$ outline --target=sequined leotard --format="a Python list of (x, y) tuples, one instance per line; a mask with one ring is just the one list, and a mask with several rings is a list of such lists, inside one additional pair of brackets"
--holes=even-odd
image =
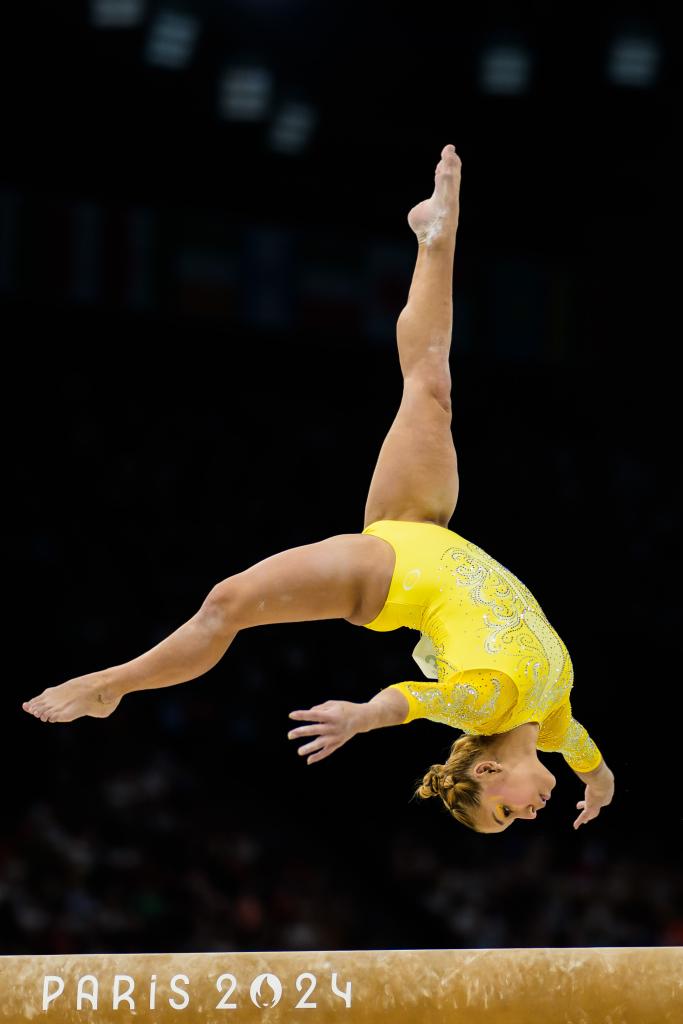
[(573, 684), (573, 668), (568, 651), (531, 593), (513, 574), (478, 547), (452, 531), (436, 525), (403, 521), (383, 520), (371, 524), (362, 532), (383, 538), (395, 548), (396, 563), (386, 603), (378, 616), (365, 627), (383, 632), (405, 626), (423, 633), (413, 655), (432, 682), (403, 682), (392, 685), (407, 698), (410, 707), (405, 722), (421, 717), (448, 724), (470, 734), (489, 735), (508, 731), (531, 720), (541, 724), (536, 746), (543, 751), (559, 751), (573, 770), (586, 773), (598, 767), (602, 755), (584, 728), (572, 716), (569, 694)]

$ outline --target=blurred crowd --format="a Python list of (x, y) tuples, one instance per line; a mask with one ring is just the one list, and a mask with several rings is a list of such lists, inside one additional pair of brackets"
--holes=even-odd
[(480, 860), (459, 839), (448, 849), (420, 836), (420, 814), (413, 810), (415, 826), (379, 836), (362, 830), (367, 845), (381, 848), (381, 857), (345, 859), (333, 833), (315, 851), (268, 820), (259, 827), (247, 810), (245, 826), (228, 801), (207, 805), (205, 781), (186, 763), (155, 753), (135, 772), (125, 770), (91, 787), (89, 798), (74, 815), (73, 798), (85, 796), (79, 783), (29, 807), (12, 832), (0, 839), (0, 953), (190, 950), (326, 949), (358, 948), (669, 945), (683, 943), (683, 888), (679, 871), (655, 862), (639, 865), (604, 830), (585, 840), (575, 861), (566, 863), (553, 831), (526, 836), (510, 857), (510, 848)]

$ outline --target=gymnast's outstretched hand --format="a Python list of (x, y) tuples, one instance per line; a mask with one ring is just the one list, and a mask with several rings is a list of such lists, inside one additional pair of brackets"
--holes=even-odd
[(367, 715), (363, 712), (367, 705), (345, 701), (329, 700), (308, 710), (299, 710), (291, 712), (289, 718), (312, 723), (295, 728), (288, 733), (288, 739), (311, 737), (310, 742), (298, 747), (298, 755), (307, 757), (307, 764), (312, 764), (328, 756), (359, 732), (366, 731)]
[(294, 739), (313, 737), (311, 741), (298, 748), (298, 754), (307, 757), (307, 763), (311, 764), (321, 760), (336, 750), (356, 734), (387, 726), (398, 725), (404, 721), (408, 712), (408, 703), (405, 697), (395, 689), (390, 687), (382, 690), (366, 703), (331, 700), (307, 710), (298, 710), (290, 713), (290, 718), (311, 723), (291, 730), (287, 738)]
[(606, 806), (611, 802), (614, 792), (614, 775), (606, 767), (602, 774), (597, 778), (586, 785), (585, 794), (585, 799), (578, 802), (577, 807), (581, 812), (573, 824), (575, 829), (597, 817), (602, 807)]

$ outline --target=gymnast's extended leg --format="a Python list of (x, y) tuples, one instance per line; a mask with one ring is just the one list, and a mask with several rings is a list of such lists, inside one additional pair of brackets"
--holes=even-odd
[[(129, 662), (50, 687), (23, 705), (24, 710), (45, 722), (68, 722), (84, 715), (106, 718), (128, 692), (174, 685), (201, 676), (219, 661), (240, 629), (264, 624), (342, 618), (359, 625), (375, 618), (384, 604), (393, 568), (393, 553), (383, 540), (368, 535), (345, 534), (276, 554), (216, 585), (195, 615), (157, 646)], [(408, 221), (418, 237), (419, 251), (408, 301), (398, 320), (397, 337), (404, 387), (400, 409), (382, 447), (366, 504), (366, 523), (382, 518), (409, 519), (447, 525), (457, 500), (458, 481), (456, 457), (450, 430), (450, 376), (448, 361), (451, 334), (453, 256), (457, 226), (460, 162), (451, 147), (445, 147), (437, 169), (434, 194), (411, 211)]]
[(454, 254), (459, 212), (461, 164), (453, 146), (445, 146), (436, 169), (434, 195), (411, 209), (408, 220), (418, 239), (418, 254), (407, 303), (397, 321), (397, 339), (403, 382), (403, 394), (398, 412), (381, 449), (371, 483), (366, 504), (364, 526), (381, 519), (424, 521), (447, 526), (456, 506), (459, 484), (456, 454), (451, 431), (451, 383), (449, 356), (452, 331), (452, 299)]
[(82, 716), (105, 717), (111, 714), (125, 694), (138, 690), (170, 686), (193, 679), (205, 673), (220, 660), (240, 630), (258, 625), (339, 618), (355, 620), (373, 576), (373, 566), (379, 567), (378, 555), (386, 561), (383, 541), (366, 535), (343, 534), (276, 554), (217, 584), (208, 595), (195, 615), (155, 647), (129, 662), (73, 679), (45, 691), (23, 705), (24, 710), (43, 721), (67, 722)]

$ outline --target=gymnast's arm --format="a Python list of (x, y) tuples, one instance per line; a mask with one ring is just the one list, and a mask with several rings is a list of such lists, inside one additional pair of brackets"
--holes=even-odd
[(387, 726), (403, 724), (419, 718), (424, 718), (462, 728), (464, 723), (478, 720), (482, 713), (482, 706), (495, 701), (497, 713), (502, 715), (514, 700), (517, 692), (512, 680), (503, 673), (484, 669), (459, 672), (447, 683), (411, 681), (393, 684), (382, 690), (364, 705), (341, 701), (329, 701), (305, 711), (295, 711), (290, 714), (291, 718), (315, 723), (292, 730), (288, 735), (290, 739), (312, 738), (297, 751), (301, 755), (308, 755), (308, 764), (323, 759), (356, 734)]
[(307, 756), (307, 763), (312, 764), (328, 756), (355, 735), (383, 727), (402, 724), (406, 720), (409, 710), (408, 700), (397, 690), (388, 688), (381, 691), (366, 703), (357, 703), (331, 700), (307, 710), (292, 711), (289, 715), (291, 719), (313, 723), (295, 728), (288, 733), (288, 739), (308, 738), (308, 742), (298, 748), (298, 755)]
[(611, 802), (614, 792), (614, 775), (606, 764), (604, 758), (584, 727), (573, 717), (570, 702), (568, 697), (543, 724), (538, 744), (540, 749), (560, 751), (571, 769), (586, 786), (584, 799), (575, 805), (581, 812), (573, 824), (575, 829), (596, 817), (602, 808)]
[(585, 798), (577, 803), (577, 809), (581, 812), (573, 824), (576, 829), (598, 815), (602, 807), (607, 806), (612, 800), (614, 793), (614, 776), (603, 759), (593, 771), (586, 773), (582, 773), (575, 770), (575, 774), (586, 784)]

